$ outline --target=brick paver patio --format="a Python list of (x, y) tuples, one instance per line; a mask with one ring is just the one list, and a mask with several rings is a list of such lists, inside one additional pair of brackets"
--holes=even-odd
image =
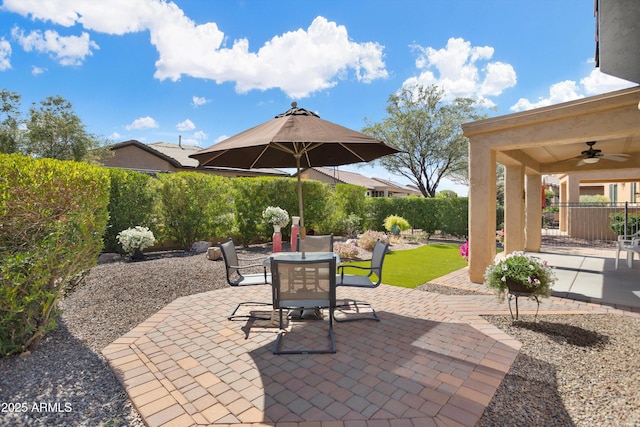
[[(338, 299), (357, 299), (373, 303), (382, 321), (337, 322), (334, 326), (337, 344), (337, 354), (301, 355), (272, 355), (272, 348), (278, 328), (269, 321), (230, 321), (225, 318), (238, 301), (271, 301), (270, 287), (228, 288), (178, 299), (105, 348), (103, 353), (147, 425), (155, 427), (210, 425), (221, 426), (345, 427), (474, 426), (517, 355), (520, 344), (482, 318), (480, 314), (508, 314), (508, 306), (491, 294), (454, 296), (382, 285), (376, 289), (338, 289)], [(614, 308), (552, 297), (541, 302), (540, 313), (591, 313), (622, 312)], [(289, 345), (315, 345), (314, 340), (306, 341), (309, 337), (326, 339), (328, 321), (291, 322), (292, 330), (284, 338)], [(440, 284), (483, 291), (480, 287), (469, 283), (466, 268), (434, 281)], [(535, 313), (535, 303), (521, 299), (520, 313)]]

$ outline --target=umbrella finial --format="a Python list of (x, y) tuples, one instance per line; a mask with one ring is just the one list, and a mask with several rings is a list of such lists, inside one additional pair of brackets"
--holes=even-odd
[(292, 109), (293, 108), (297, 108), (297, 102), (293, 101), (291, 104)]

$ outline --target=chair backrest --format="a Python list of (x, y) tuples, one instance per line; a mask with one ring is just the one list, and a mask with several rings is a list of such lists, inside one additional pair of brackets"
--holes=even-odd
[[(333, 248), (334, 238), (333, 233), (329, 235), (307, 235), (304, 240), (304, 248), (305, 252), (333, 252)], [(298, 236), (297, 245), (298, 250), (300, 250), (300, 236)]]
[(376, 285), (380, 284), (382, 280), (382, 268), (384, 260), (389, 244), (385, 244), (378, 240), (375, 245), (372, 253), (371, 266), (371, 273), (375, 273), (378, 279)]
[(332, 257), (321, 260), (303, 260), (271, 259), (272, 286), (273, 292), (273, 305), (275, 309), (284, 308), (336, 308), (336, 259)]
[(239, 260), (237, 254), (233, 241), (230, 238), (227, 242), (217, 245), (220, 247), (225, 265), (227, 281), (231, 286), (237, 286), (240, 281), (241, 281), (242, 277), (238, 268), (239, 264)]

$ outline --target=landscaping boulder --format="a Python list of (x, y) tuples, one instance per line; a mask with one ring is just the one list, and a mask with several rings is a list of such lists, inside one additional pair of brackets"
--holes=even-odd
[(122, 256), (120, 254), (116, 253), (103, 253), (99, 255), (98, 260), (98, 264), (104, 264), (118, 262), (122, 260)]
[(211, 242), (199, 241), (198, 242), (194, 242), (191, 248), (191, 252), (197, 254), (206, 253), (211, 246)]
[(217, 260), (222, 258), (221, 248), (217, 247), (209, 247), (207, 253), (207, 258), (210, 260)]

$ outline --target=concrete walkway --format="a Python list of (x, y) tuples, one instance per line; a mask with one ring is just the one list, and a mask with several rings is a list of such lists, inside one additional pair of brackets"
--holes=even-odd
[[(363, 321), (334, 324), (338, 353), (314, 355), (272, 355), (277, 327), (270, 321), (227, 321), (226, 316), (239, 301), (271, 301), (270, 287), (228, 288), (178, 299), (105, 348), (103, 353), (148, 426), (188, 426), (205, 425), (226, 426), (345, 427), (474, 426), (517, 355), (521, 344), (481, 318), (480, 314), (509, 314), (507, 304), (486, 291), (484, 286), (470, 283), (466, 268), (432, 281), (441, 285), (475, 290), (486, 294), (454, 296), (382, 285), (374, 290), (338, 289), (338, 299), (366, 300), (374, 304), (381, 322)], [(557, 297), (543, 300), (539, 313), (613, 313), (640, 317), (638, 301), (626, 299), (631, 295), (638, 297), (633, 277), (639, 267), (629, 269), (623, 262), (617, 272), (609, 272), (607, 259), (601, 263), (577, 257), (562, 257), (540, 254), (558, 268), (557, 295), (585, 297), (583, 301)], [(328, 321), (291, 321), (284, 339), (289, 346), (327, 346)], [(536, 303), (521, 298), (520, 314), (535, 313)], [(350, 311), (337, 316), (353, 316)]]

